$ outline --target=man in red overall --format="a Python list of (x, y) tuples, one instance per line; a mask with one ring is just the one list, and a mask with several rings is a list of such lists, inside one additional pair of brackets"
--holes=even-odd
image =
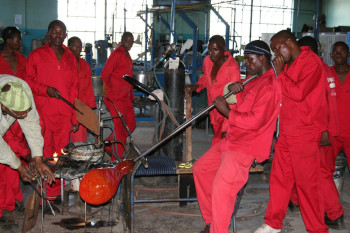
[(329, 232), (324, 222), (324, 205), (320, 165), (321, 161), (320, 156), (321, 152), (320, 139), (321, 135), (328, 127), (328, 109), (323, 78), (324, 74), (322, 63), (318, 56), (307, 47), (299, 47), (293, 34), (285, 29), (272, 36), (270, 46), (276, 57), (274, 63), (283, 94), (282, 105), (280, 117), (280, 135), (275, 145), (275, 152), (271, 168), (270, 183), (270, 198), (265, 217), (265, 223), (254, 233), (273, 233), (281, 231), (294, 183), (297, 191), (300, 208), (307, 231), (317, 233)]
[[(4, 41), (4, 49), (0, 53), (0, 74), (6, 74), (15, 76), (24, 80), (25, 74), (26, 59), (24, 55), (18, 52), (22, 45), (22, 41), (21, 32), (15, 27), (6, 27), (2, 32), (2, 37)], [(18, 171), (5, 164), (0, 164), (0, 177), (3, 177), (0, 181), (0, 218), (2, 215), (2, 210), (6, 209), (11, 211), (15, 210), (20, 212), (24, 212), (23, 195), (19, 185), (19, 175)], [(30, 150), (19, 123), (16, 120), (7, 131), (3, 138), (6, 143), (7, 143), (18, 158), (30, 156)]]
[(335, 160), (341, 150), (343, 150), (347, 157), (348, 165), (350, 169), (350, 125), (349, 121), (350, 117), (350, 63), (347, 63), (347, 58), (350, 56), (349, 47), (346, 43), (339, 41), (334, 44), (332, 50), (331, 57), (335, 63), (331, 68), (333, 74), (335, 78), (335, 83), (337, 96), (336, 96), (338, 115), (340, 134), (335, 139), (332, 145), (333, 151), (333, 158), (328, 162), (334, 172), (335, 167)]
[[(68, 41), (68, 47), (76, 57), (78, 65), (79, 76), (78, 95), (78, 99), (86, 105), (91, 108), (96, 108), (96, 104), (93, 90), (90, 65), (83, 59), (80, 56), (82, 49), (82, 43), (79, 37), (71, 37)], [(83, 125), (79, 125), (79, 130), (71, 134), (71, 142), (86, 142), (87, 138), (87, 129)]]
[[(106, 64), (101, 74), (102, 79), (106, 90), (104, 102), (112, 117), (118, 116), (117, 112), (113, 104), (114, 103), (117, 109), (122, 115), (131, 133), (135, 129), (136, 125), (135, 117), (133, 107), (134, 96), (133, 91), (133, 86), (128, 82), (123, 79), (123, 74), (132, 77), (133, 71), (133, 65), (132, 60), (128, 51), (131, 49), (134, 41), (133, 35), (129, 32), (124, 32), (122, 36), (121, 43), (111, 54), (107, 60)], [(114, 127), (114, 131), (117, 140), (125, 145), (127, 137), (129, 136), (120, 118), (113, 118)], [(124, 147), (119, 142), (117, 145), (117, 150), (119, 158), (123, 158)], [(113, 140), (113, 134), (107, 139), (108, 140)]]
[(265, 160), (269, 157), (273, 136), (275, 130), (277, 117), (280, 110), (282, 95), (278, 81), (271, 66), (271, 54), (268, 45), (262, 41), (252, 41), (245, 47), (244, 54), (245, 64), (247, 68), (248, 75), (259, 75), (255, 79), (246, 84), (244, 88), (240, 82), (236, 82), (229, 85), (229, 90), (236, 94), (237, 106), (235, 109), (231, 109), (222, 96), (218, 96), (213, 102), (220, 113), (224, 115), (228, 120), (228, 124), (227, 135), (214, 145), (194, 164), (193, 171), (198, 201), (206, 227), (201, 233), (228, 233), (230, 222), (234, 207), (237, 194), (247, 181), (251, 164), (255, 160), (261, 162)]
[[(226, 84), (230, 82), (236, 82), (241, 80), (239, 67), (236, 61), (229, 52), (226, 51), (225, 41), (223, 37), (218, 35), (215, 35), (210, 38), (208, 48), (208, 56), (204, 59), (203, 66), (203, 74), (200, 78), (196, 84), (187, 86), (185, 90), (186, 95), (194, 91), (199, 92), (203, 89), (207, 88), (207, 99), (208, 105), (212, 104), (213, 100), (218, 96), (223, 94), (223, 91)], [(214, 133), (214, 137), (212, 141), (212, 145), (219, 141), (225, 134), (227, 130), (228, 126), (228, 121), (223, 115), (219, 113), (217, 109), (214, 109), (209, 113), (210, 117), (210, 121), (213, 127)]]
[[(333, 151), (331, 145), (333, 144), (335, 136), (339, 136), (339, 128), (336, 99), (335, 80), (330, 67), (322, 61), (324, 72), (324, 78), (327, 101), (329, 112), (327, 115), (328, 123), (328, 129), (322, 132), (320, 141), (321, 149), (321, 170), (324, 181), (322, 186), (324, 194), (325, 208), (326, 217), (325, 218), (325, 223), (330, 227), (336, 229), (341, 229), (345, 228), (343, 218), (344, 211), (339, 199), (339, 195), (333, 179), (334, 167), (330, 168), (333, 162), (329, 162), (333, 159)], [(318, 54), (318, 42), (312, 37), (307, 36), (300, 38), (297, 42), (299, 46), (308, 46), (316, 54)], [(296, 191), (294, 187), (291, 199), (293, 203), (297, 204), (298, 202)]]
[[(73, 54), (63, 43), (66, 36), (66, 27), (64, 23), (58, 20), (54, 20), (49, 24), (47, 35), (50, 41), (44, 45), (34, 50), (30, 53), (27, 62), (26, 69), (27, 75), (26, 80), (31, 87), (40, 117), (40, 123), (44, 140), (44, 158), (52, 157), (55, 152), (61, 155), (61, 149), (69, 143), (70, 131), (75, 132), (78, 128), (78, 123), (75, 116), (75, 111), (59, 98), (61, 96), (73, 104), (78, 95), (78, 71), (76, 58)], [(47, 196), (54, 199), (61, 194), (61, 184), (58, 178), (53, 185), (47, 187)]]

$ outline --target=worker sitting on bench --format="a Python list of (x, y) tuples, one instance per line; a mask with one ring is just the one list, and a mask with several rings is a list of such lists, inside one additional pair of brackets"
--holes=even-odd
[(237, 106), (236, 110), (231, 110), (228, 104), (222, 96), (218, 96), (213, 102), (218, 111), (229, 120), (229, 126), (226, 137), (222, 139), (208, 150), (193, 166), (193, 173), (199, 206), (205, 223), (205, 229), (200, 233), (228, 233), (230, 222), (234, 207), (237, 194), (247, 181), (250, 167), (254, 160), (261, 162), (268, 159), (277, 119), (280, 109), (282, 95), (281, 90), (274, 72), (271, 66), (271, 55), (269, 47), (264, 41), (252, 41), (246, 47), (244, 51), (244, 58), (248, 75), (257, 75), (258, 77), (248, 83), (243, 87), (241, 82), (231, 83), (227, 85), (228, 90), (236, 94)]

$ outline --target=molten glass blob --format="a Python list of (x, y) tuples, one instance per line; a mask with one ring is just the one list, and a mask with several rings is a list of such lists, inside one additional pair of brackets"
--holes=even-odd
[(132, 160), (124, 160), (118, 164), (115, 168), (110, 168), (94, 169), (85, 174), (81, 181), (79, 189), (79, 193), (82, 199), (88, 203), (95, 205), (99, 205), (104, 203), (110, 200), (114, 195), (117, 190), (120, 183), (121, 179), (133, 169), (136, 163)]

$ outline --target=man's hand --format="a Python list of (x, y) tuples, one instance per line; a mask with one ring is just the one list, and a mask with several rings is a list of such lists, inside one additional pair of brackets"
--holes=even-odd
[(325, 132), (324, 130), (321, 134), (321, 136), (320, 145), (323, 146), (330, 146), (331, 144), (329, 139), (329, 135), (327, 129)]
[(230, 110), (229, 106), (226, 101), (222, 96), (219, 96), (214, 99), (213, 103), (219, 112), (227, 118), (228, 118), (229, 114), (231, 109)]
[(233, 92), (233, 94), (236, 94), (240, 92), (244, 91), (244, 88), (241, 82), (234, 82), (236, 83), (232, 83), (228, 86), (228, 90), (231, 92)]
[(283, 71), (285, 64), (285, 63), (282, 56), (277, 56), (279, 57), (275, 57), (273, 61), (274, 66), (277, 74), (278, 75)]
[(46, 91), (46, 92), (48, 95), (50, 97), (59, 99), (60, 97), (60, 93), (56, 88), (52, 87), (49, 86)]
[(79, 128), (79, 124), (74, 124), (71, 130), (73, 133), (77, 132)]
[(186, 86), (184, 90), (185, 94), (185, 97), (188, 97), (193, 94), (191, 93), (196, 90), (198, 87), (198, 85), (190, 85)]
[(22, 164), (17, 168), (17, 170), (19, 173), (21, 179), (25, 182), (29, 182), (35, 180), (33, 173), (32, 176), (29, 172), (28, 168), (26, 167)]
[(52, 184), (55, 178), (53, 173), (50, 169), (43, 161), (43, 160), (42, 156), (37, 156), (35, 157), (34, 158), (35, 166), (41, 177), (44, 180), (47, 175), (47, 180), (49, 184)]

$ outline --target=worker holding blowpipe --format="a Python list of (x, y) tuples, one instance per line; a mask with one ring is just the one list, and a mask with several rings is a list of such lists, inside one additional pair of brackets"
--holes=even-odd
[(248, 179), (249, 170), (254, 160), (261, 162), (268, 159), (281, 103), (282, 95), (281, 90), (274, 72), (271, 66), (271, 54), (268, 45), (262, 41), (252, 41), (245, 47), (244, 54), (245, 66), (246, 64), (248, 76), (255, 75), (259, 76), (243, 86), (241, 82), (232, 83), (228, 85), (228, 90), (233, 92), (236, 96), (237, 103), (236, 109), (231, 109), (222, 96), (215, 98), (213, 103), (218, 111), (228, 119), (228, 128), (226, 137), (222, 139), (209, 149), (194, 165), (193, 170), (193, 174), (199, 206), (205, 223), (205, 228), (200, 233), (228, 233), (231, 217), (233, 213), (237, 194), (245, 184)]

